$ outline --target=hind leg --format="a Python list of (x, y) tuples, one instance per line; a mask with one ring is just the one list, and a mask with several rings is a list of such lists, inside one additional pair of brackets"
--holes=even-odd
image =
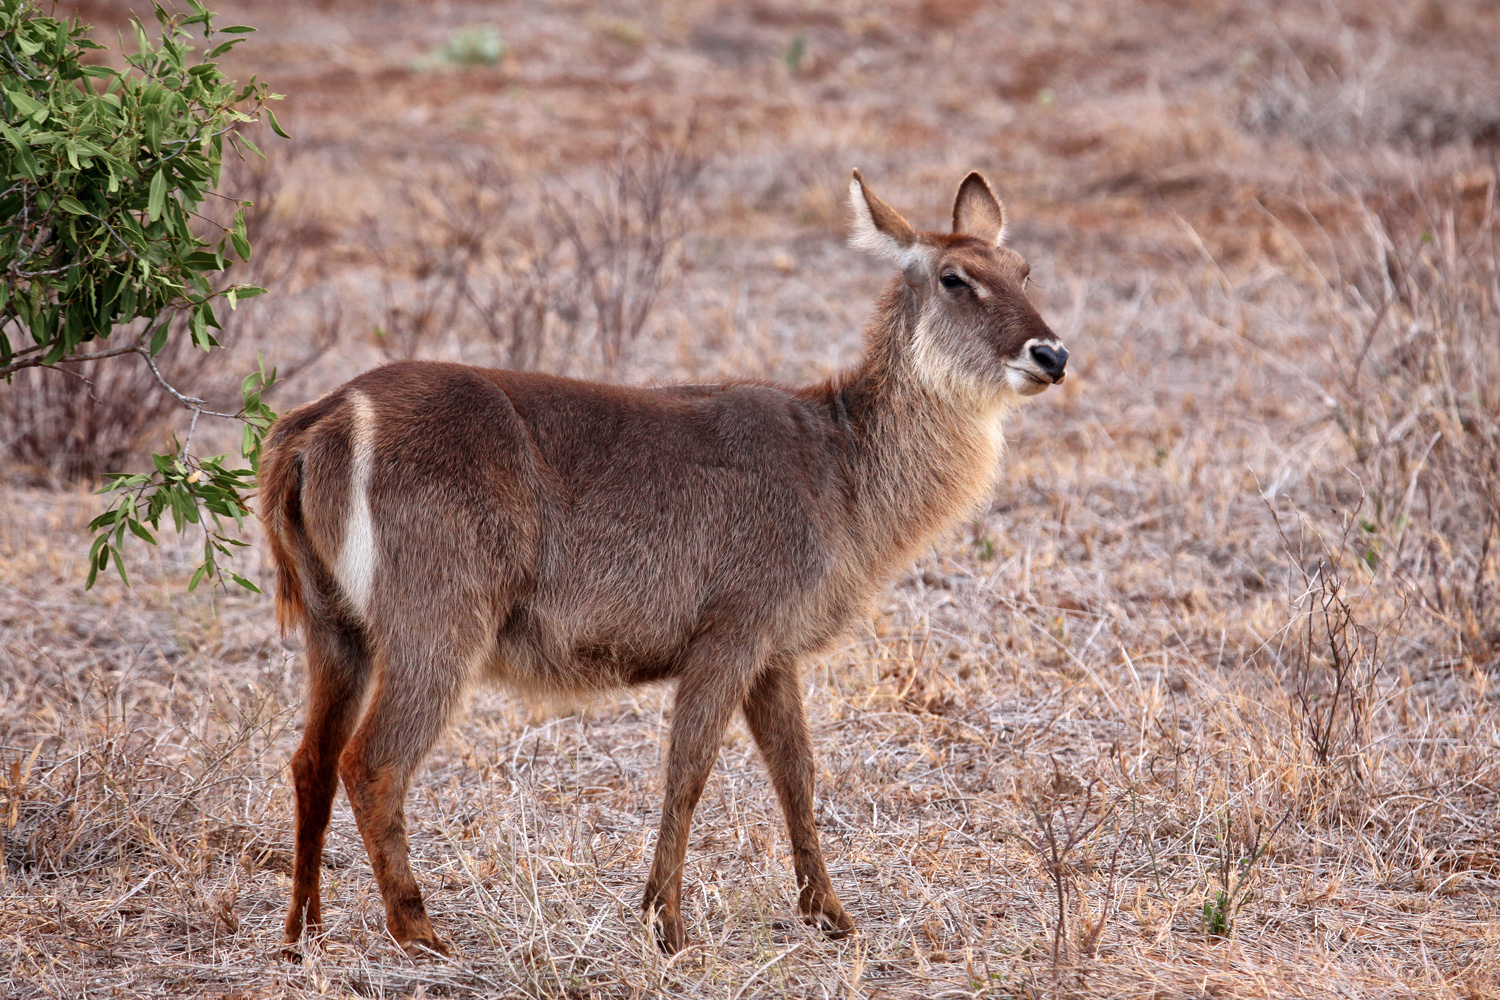
[(451, 950), (434, 932), (409, 862), (404, 802), (411, 778), (447, 725), (465, 689), (475, 657), (454, 657), (459, 644), (442, 642), (423, 649), (395, 648), (384, 658), (380, 680), (369, 709), (342, 756), (339, 767), (386, 907), (388, 933), (410, 954), (417, 957), (430, 950), (447, 956)]
[(290, 905), (285, 920), (285, 943), (295, 946), (305, 929), (312, 935), (321, 929), (320, 874), (325, 835), (338, 782), (337, 766), (340, 754), (350, 736), (359, 713), (369, 671), (368, 653), (359, 634), (331, 627), (311, 626), (307, 629), (308, 713), (302, 743), (290, 762), (296, 797), (295, 861)]

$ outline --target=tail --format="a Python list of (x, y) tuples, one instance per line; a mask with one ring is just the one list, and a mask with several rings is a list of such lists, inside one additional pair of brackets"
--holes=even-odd
[(306, 546), (301, 504), (302, 472), (299, 447), (301, 435), (292, 414), (276, 424), (269, 436), (259, 469), (259, 516), (265, 528), (277, 576), (275, 601), (278, 621), (283, 634), (307, 622), (307, 606), (299, 569), (297, 550)]

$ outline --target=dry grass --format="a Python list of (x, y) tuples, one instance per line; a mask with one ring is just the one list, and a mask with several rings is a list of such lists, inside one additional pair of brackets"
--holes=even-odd
[[(146, 996), (1500, 997), (1500, 631), (1495, 627), (1500, 493), (1500, 221), (1494, 153), (1500, 24), (1484, 3), (1405, 6), (1364, 0), (1343, 5), (1074, 4), (1064, 9), (949, 3), (842, 9), (679, 2), (645, 13), (621, 2), (590, 13), (520, 4), (409, 9), (338, 3), (232, 17), (268, 28), (250, 52), (287, 101), (298, 154), (280, 165), (278, 212), (297, 222), (299, 265), (277, 307), (247, 302), (237, 350), (297, 358), (336, 300), (342, 338), (284, 389), (283, 406), (337, 383), (382, 356), (372, 328), (419, 270), (426, 222), (400, 208), (413, 183), (459, 205), (474, 187), (458, 164), (493, 158), (519, 218), (540, 218), (547, 183), (593, 191), (626, 122), (670, 137), (690, 120), (711, 160), (684, 209), (686, 239), (663, 266), (664, 292), (618, 377), (658, 380), (740, 374), (809, 380), (850, 359), (882, 270), (840, 249), (844, 170), (857, 164), (889, 200), (931, 225), (971, 165), (997, 179), (1041, 286), (1036, 296), (1073, 353), (1069, 381), (1016, 414), (996, 502), (895, 582), (880, 616), (807, 674), (820, 764), (820, 820), (832, 876), (863, 934), (830, 944), (792, 920), (795, 896), (780, 816), (746, 734), (734, 730), (697, 816), (686, 878), (692, 950), (670, 961), (655, 951), (635, 912), (659, 809), (663, 692), (646, 689), (573, 709), (533, 709), (487, 690), (433, 758), (408, 806), (416, 868), (439, 928), (459, 945), (453, 962), (411, 963), (384, 938), (381, 905), (347, 807), (336, 809), (326, 870), (328, 947), (297, 966), (278, 958), (292, 828), (285, 763), (297, 740), (299, 668), (262, 598), (182, 593), (186, 550), (144, 553), (134, 589), (80, 590), (89, 495), (8, 484), (0, 530), (0, 992), (19, 997)], [(413, 70), (412, 62), (476, 23), (497, 23), (508, 49), (500, 65)], [(510, 347), (471, 318), (417, 353), (469, 357)], [(383, 261), (370, 252), (369, 219), (383, 223)]]

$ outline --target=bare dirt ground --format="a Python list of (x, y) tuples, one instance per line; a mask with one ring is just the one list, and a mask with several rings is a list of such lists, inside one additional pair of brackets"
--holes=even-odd
[[(1034, 263), (1037, 303), (1072, 350), (1068, 380), (1015, 413), (994, 502), (889, 588), (882, 613), (806, 676), (820, 762), (820, 822), (835, 884), (863, 933), (830, 943), (793, 920), (796, 894), (780, 816), (746, 733), (734, 729), (697, 815), (686, 878), (691, 951), (662, 957), (635, 911), (656, 830), (665, 694), (647, 689), (579, 706), (533, 706), (484, 690), (424, 771), (408, 805), (415, 866), (453, 961), (411, 962), (384, 936), (382, 906), (347, 806), (336, 807), (325, 871), (327, 944), (294, 964), (278, 955), (290, 866), (291, 794), (285, 770), (299, 728), (299, 647), (278, 637), (268, 598), (183, 591), (192, 542), (139, 553), (130, 590), (113, 580), (82, 590), (92, 496), (12, 464), (0, 494), (0, 992), (12, 997), (513, 996), (556, 997), (1500, 997), (1500, 633), (1495, 616), (1500, 534), (1500, 5), (1491, 2), (920, 4), (612, 3), (228, 4), (225, 20), (261, 27), (230, 65), (283, 91), (288, 142), (266, 138), (277, 197), (263, 226), (286, 268), (233, 328), (235, 358), (299, 359), (320, 338), (327, 349), (278, 390), (286, 409), (394, 353), (505, 363), (507, 347), (472, 308), (421, 320), (461, 232), (491, 270), (542, 259), (491, 245), (571, 194), (597, 192), (622, 142), (691, 150), (703, 169), (667, 206), (682, 234), (664, 260), (662, 299), (610, 368), (592, 340), (538, 345), (537, 364), (637, 381), (824, 377), (857, 356), (860, 326), (887, 273), (842, 246), (849, 167), (920, 226), (941, 225), (963, 173), (982, 168), (1007, 200), (1013, 245)], [(94, 1), (79, 9), (94, 24), (120, 26), (128, 5)], [(269, 582), (254, 551), (241, 572)]]

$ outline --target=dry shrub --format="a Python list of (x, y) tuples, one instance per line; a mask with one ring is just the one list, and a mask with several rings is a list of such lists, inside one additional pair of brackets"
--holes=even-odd
[(1362, 53), (1354, 36), (1346, 31), (1333, 38), (1282, 38), (1253, 57), (1260, 66), (1244, 93), (1238, 121), (1248, 131), (1272, 135), (1288, 135), (1308, 145), (1361, 141), (1380, 129), (1378, 119), (1387, 105), (1371, 97), (1380, 92), (1379, 84), (1388, 54), (1388, 45)]
[[(404, 234), (415, 228), (389, 214), (365, 219), (366, 242), (378, 265), (380, 289), (379, 319), (373, 331), (376, 344), (388, 359), (408, 359), (443, 348), (463, 305), (462, 276), (473, 256), (479, 252), (485, 231), (502, 222), (509, 207), (509, 178), (485, 159), (470, 167), (452, 187), (405, 182), (399, 200), (407, 216), (427, 223), (410, 236), (391, 235), (391, 230)], [(498, 191), (505, 198), (498, 209), (489, 204)], [(444, 197), (456, 189), (457, 197)]]
[(1325, 149), (1345, 144), (1366, 148), (1391, 143), (1425, 149), (1440, 145), (1493, 146), (1500, 141), (1500, 109), (1492, 83), (1475, 79), (1473, 85), (1440, 92), (1426, 79), (1392, 71), (1391, 63), (1398, 49), (1387, 35), (1361, 38), (1346, 29), (1302, 37), (1282, 37), (1258, 53), (1247, 53), (1251, 70), (1243, 81), (1238, 123), (1248, 132), (1289, 137), (1307, 146)]
[[(249, 843), (253, 834), (234, 814), (235, 804), (219, 785), (234, 780), (229, 770), (259, 764), (259, 757), (290, 722), (292, 709), (274, 704), (266, 693), (235, 719), (214, 719), (213, 736), (189, 740), (189, 747), (125, 726), (105, 707), (91, 721), (38, 743), (31, 754), (16, 754), (8, 761), (10, 774), (0, 780), (9, 800), (9, 814), (0, 821), (0, 859), (9, 871), (47, 877), (93, 871), (130, 862), (192, 875), (204, 874), (198, 866), (214, 857), (193, 841), (212, 841), (218, 851)], [(274, 837), (265, 846), (278, 851), (280, 837)]]
[[(275, 356), (267, 352), (266, 362), (277, 367), (278, 381), (272, 392), (321, 358), (341, 336), (343, 311), (335, 292), (325, 287), (309, 288), (314, 282), (314, 251), (328, 236), (319, 222), (287, 206), (285, 186), (288, 174), (294, 171), (301, 148), (278, 141), (274, 158), (245, 158), (227, 163), (222, 188), (229, 195), (216, 200), (215, 224), (229, 224), (237, 202), (248, 201), (246, 228), (254, 255), (237, 270), (234, 280), (268, 289), (268, 294), (240, 302), (236, 310), (226, 310), (219, 318), (222, 329), (219, 339), (231, 349), (274, 345)], [(226, 402), (238, 403), (236, 381), (225, 385)], [(237, 363), (236, 370), (243, 375), (245, 364)], [(256, 136), (270, 146), (270, 136)], [(287, 327), (295, 327), (295, 334), (286, 336)]]
[[(7, 703), (36, 709), (22, 724), (12, 715), (0, 729), (0, 881), (15, 887), (84, 876), (106, 878), (137, 868), (165, 881), (206, 877), (216, 858), (236, 856), (255, 839), (264, 841), (250, 861), (275, 864), (266, 848), (281, 849), (279, 829), (261, 839), (249, 817), (264, 807), (267, 792), (254, 786), (280, 769), (280, 755), (267, 756), (292, 722), (295, 707), (285, 703), (288, 660), (271, 641), (251, 647), (174, 636), (170, 622), (157, 615), (115, 616), (107, 610), (90, 610), (64, 621), (43, 615), (16, 615), (3, 620), (15, 645), (1, 660), (11, 679), (0, 691)], [(27, 654), (41, 656), (83, 642), (49, 671), (27, 672), (19, 667)], [(230, 686), (208, 681), (217, 663), (242, 662), (250, 671)], [(109, 913), (78, 916), (78, 932)], [(158, 728), (152, 722), (179, 717), (182, 723)]]
[[(1400, 613), (1378, 625), (1366, 620), (1371, 610), (1347, 575), (1346, 559), (1364, 533), (1346, 519), (1339, 544), (1331, 547), (1306, 520), (1301, 521), (1295, 542), (1289, 537), (1273, 509), (1285, 555), (1300, 575), (1302, 590), (1291, 599), (1292, 618), (1287, 628), (1289, 643), (1280, 653), (1282, 679), (1289, 695), (1289, 714), (1308, 763), (1341, 773), (1359, 787), (1369, 777), (1364, 752), (1374, 739), (1372, 716), (1377, 700), (1377, 682), (1385, 665), (1380, 637), (1400, 620)], [(1368, 550), (1355, 569), (1367, 577), (1371, 563)], [(1315, 785), (1333, 787), (1331, 781), (1319, 780)]]
[(1363, 254), (1345, 267), (1346, 321), (1331, 353), (1333, 416), (1352, 449), (1364, 495), (1353, 555), (1398, 582), (1403, 594), (1443, 632), (1448, 655), (1493, 670), (1500, 659), (1500, 628), (1494, 620), (1500, 514), (1500, 295), (1500, 211), (1497, 207), (1497, 175), (1491, 173), (1426, 184), (1363, 205), (1366, 239)]
[[(16, 373), (9, 385), (0, 387), (0, 450), (13, 471), (38, 480), (89, 480), (107, 472), (124, 470), (137, 455), (160, 443), (164, 423), (178, 410), (176, 400), (159, 388), (145, 360), (134, 354), (55, 369), (35, 368)], [(218, 369), (218, 358), (193, 349), (187, 337), (174, 334), (157, 358), (158, 366), (174, 384), (198, 387), (209, 372)]]
[(703, 165), (688, 146), (646, 142), (620, 145), (606, 170), (604, 182), (593, 192), (570, 189), (548, 196), (545, 215), (549, 232), (571, 249), (575, 280), (593, 319), (593, 336), (605, 371), (613, 371), (641, 334), (660, 293), (668, 257), (682, 235), (682, 203)]
[[(1035, 826), (1031, 836), (1021, 836), (1036, 854), (1049, 881), (1055, 907), (1050, 946), (1052, 970), (1055, 980), (1070, 968), (1081, 986), (1084, 972), (1077, 963), (1094, 955), (1105, 927), (1121, 851), (1129, 834), (1115, 830), (1115, 846), (1108, 865), (1108, 882), (1098, 917), (1087, 918), (1080, 911), (1081, 891), (1076, 873), (1081, 861), (1075, 855), (1090, 848), (1115, 813), (1121, 797), (1112, 794), (1097, 776), (1085, 783), (1064, 771), (1053, 757), (1050, 775), (1032, 779), (1021, 796)], [(1079, 925), (1069, 935), (1069, 913), (1077, 914)], [(1092, 865), (1092, 858), (1081, 863)]]
[(519, 193), (509, 172), (489, 153), (465, 163), (450, 184), (410, 181), (402, 187), (401, 203), (415, 224), (416, 237), (391, 237), (383, 219), (369, 222), (369, 243), (381, 264), (382, 307), (376, 342), (389, 357), (410, 357), (442, 351), (456, 333), (466, 345), (479, 344), (485, 360), (513, 368), (611, 375), (624, 363), (649, 322), (682, 235), (688, 196), (703, 164), (689, 144), (644, 138), (620, 141), (598, 177), (589, 185), (554, 185), (534, 194)]

